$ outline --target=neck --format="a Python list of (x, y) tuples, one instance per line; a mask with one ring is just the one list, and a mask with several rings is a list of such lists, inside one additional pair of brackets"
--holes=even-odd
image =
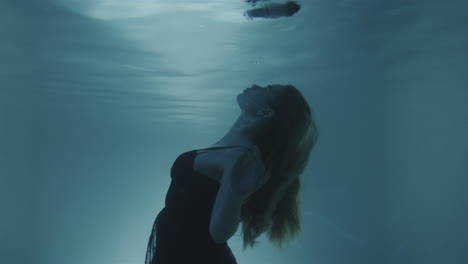
[(254, 130), (251, 125), (250, 127), (247, 122), (240, 117), (222, 139), (215, 143), (215, 145), (232, 146), (230, 145), (240, 146), (244, 146), (250, 148), (254, 147), (254, 142), (252, 138), (252, 133), (253, 135)]

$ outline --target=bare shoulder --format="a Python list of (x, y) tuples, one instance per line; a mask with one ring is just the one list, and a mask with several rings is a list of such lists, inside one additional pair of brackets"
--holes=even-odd
[(197, 172), (215, 180), (220, 181), (224, 172), (233, 165), (234, 161), (238, 160), (247, 150), (246, 148), (238, 147), (229, 148), (206, 150), (198, 150), (196, 156), (194, 160), (193, 169)]
[(248, 149), (244, 147), (237, 147), (239, 148), (234, 148), (230, 149), (224, 153), (223, 158), (223, 165), (224, 169), (230, 169), (239, 161), (243, 158), (252, 153), (252, 150)]

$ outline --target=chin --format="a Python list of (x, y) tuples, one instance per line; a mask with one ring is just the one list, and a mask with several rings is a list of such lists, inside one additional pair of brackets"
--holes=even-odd
[(241, 105), (241, 101), (242, 101), (240, 98), (242, 94), (238, 94), (236, 97), (237, 104), (240, 106)]
[(245, 105), (245, 98), (242, 97), (243, 94), (239, 94), (238, 96), (237, 94), (237, 103), (240, 109), (243, 109)]

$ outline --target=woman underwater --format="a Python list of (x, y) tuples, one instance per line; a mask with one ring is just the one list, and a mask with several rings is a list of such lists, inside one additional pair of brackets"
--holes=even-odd
[(233, 264), (237, 263), (227, 243), (228, 239), (234, 235), (240, 223), (242, 224), (243, 249), (255, 246), (257, 237), (266, 232), (271, 243), (281, 248), (282, 243), (292, 240), (300, 232), (299, 206), (298, 201), (301, 184), (300, 176), (308, 162), (310, 154), (318, 139), (318, 131), (313, 119), (312, 113), (306, 100), (297, 88), (292, 85), (269, 85), (265, 87), (254, 85), (237, 95), (237, 102), (241, 110), (239, 117), (224, 137), (209, 148), (185, 152), (178, 156), (171, 168), (171, 182), (165, 198), (165, 206), (159, 213), (154, 223), (148, 243), (145, 264), (183, 264), (187, 263), (202, 264)]

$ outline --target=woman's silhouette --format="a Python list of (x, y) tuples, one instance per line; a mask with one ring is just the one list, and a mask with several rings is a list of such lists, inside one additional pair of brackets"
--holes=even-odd
[(241, 222), (244, 251), (248, 246), (253, 247), (258, 236), (266, 232), (270, 241), (281, 248), (282, 243), (293, 239), (300, 230), (298, 196), (301, 184), (300, 176), (308, 162), (310, 154), (318, 139), (318, 131), (308, 104), (298, 89), (291, 85), (269, 85), (265, 87), (254, 85), (237, 96), (237, 102), (241, 109), (241, 113), (237, 120), (225, 136), (209, 148), (185, 152), (178, 156), (171, 168), (171, 182), (165, 198), (165, 206), (157, 216), (149, 239), (145, 264), (179, 264), (192, 263), (215, 264), (231, 264), (237, 262), (226, 242), (236, 231)]

